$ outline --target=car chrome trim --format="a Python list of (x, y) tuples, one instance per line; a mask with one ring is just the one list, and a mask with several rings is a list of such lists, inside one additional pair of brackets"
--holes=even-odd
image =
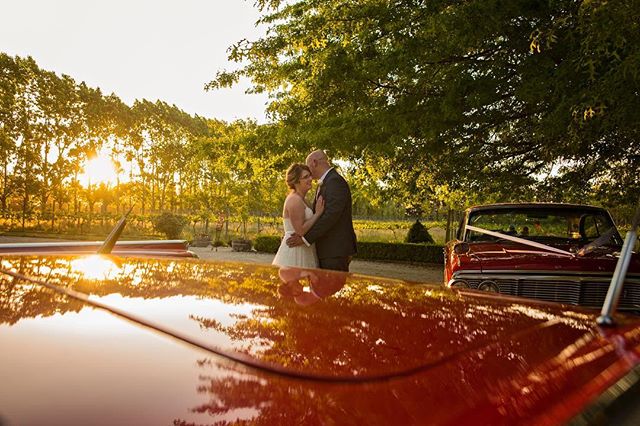
[[(467, 282), (465, 280), (461, 279), (457, 278), (459, 279), (451, 279), (448, 284), (448, 287), (452, 288), (465, 289), (469, 289), (471, 288)], [(454, 284), (458, 283), (461, 283), (462, 285), (463, 286), (455, 287), (454, 286)]]
[[(495, 281), (491, 280), (484, 280), (482, 281), (481, 281), (478, 287), (479, 290), (484, 291), (498, 293), (500, 293), (500, 289), (498, 284)], [(489, 287), (492, 290), (488, 290)]]
[[(494, 277), (508, 277), (514, 279), (527, 279), (533, 276), (542, 279), (556, 279), (564, 277), (569, 278), (573, 277), (588, 278), (602, 278), (610, 280), (613, 274), (612, 272), (590, 272), (576, 271), (554, 270), (486, 270), (482, 271), (478, 270), (458, 270), (453, 273), (452, 279), (457, 278), (461, 279), (472, 278), (480, 279)], [(640, 274), (627, 274), (626, 281), (631, 281), (640, 280)]]
[[(479, 289), (479, 285), (484, 281), (492, 280), (498, 285), (501, 294), (508, 296), (522, 297), (531, 299), (577, 306), (581, 306), (600, 310), (604, 303), (612, 274), (604, 273), (589, 274), (572, 271), (568, 273), (549, 271), (497, 271), (461, 270), (453, 273), (447, 287), (457, 280), (465, 280), (471, 289)], [(621, 309), (629, 311), (640, 311), (640, 274), (626, 276), (622, 299), (620, 303)]]
[[(14, 243), (10, 243), (0, 244), (0, 250), (4, 249), (23, 248), (44, 248), (67, 247), (88, 247), (98, 245), (102, 245), (103, 241), (67, 241), (63, 242)], [(137, 240), (133, 241), (120, 241), (116, 242), (116, 246), (147, 245), (178, 244), (185, 244), (187, 240)]]

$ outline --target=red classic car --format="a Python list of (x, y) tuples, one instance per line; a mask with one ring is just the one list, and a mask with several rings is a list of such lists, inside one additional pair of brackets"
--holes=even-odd
[(143, 259), (100, 255), (64, 256), (1, 255), (0, 268), (0, 423), (10, 425), (90, 425), (317, 424), (419, 424), (442, 425), (477, 424), (561, 424), (570, 420), (589, 421), (604, 418), (613, 423), (633, 423), (639, 404), (640, 318), (617, 313), (615, 327), (599, 327), (594, 313), (546, 303), (344, 273), (232, 263), (215, 263), (192, 259)]
[[(338, 424), (359, 425), (562, 424), (571, 421), (581, 424), (606, 421), (612, 424), (638, 424), (640, 401), (640, 317), (614, 313), (618, 286), (611, 285), (608, 307), (599, 318), (591, 311), (493, 294), (329, 271), (231, 263), (215, 263), (181, 257), (159, 259), (66, 253), (62, 255), (0, 254), (0, 425), (172, 425), (237, 424), (291, 425)], [(628, 259), (629, 242), (636, 235), (629, 231), (620, 259)], [(106, 254), (117, 245), (112, 237), (98, 250)]]
[[(602, 306), (619, 256), (623, 241), (606, 209), (583, 205), (536, 203), (532, 204), (497, 204), (474, 207), (467, 210), (458, 230), (456, 239), (447, 243), (445, 247), (445, 283), (447, 287), (476, 289), (512, 296), (519, 296), (567, 304), (598, 308)], [(630, 258), (627, 276), (619, 305), (620, 309), (640, 311), (640, 257), (634, 254)]]

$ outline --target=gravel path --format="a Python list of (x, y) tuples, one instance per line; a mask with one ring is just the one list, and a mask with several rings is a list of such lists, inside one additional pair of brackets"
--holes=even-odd
[[(441, 284), (443, 280), (443, 266), (435, 264), (431, 265), (418, 265), (358, 260), (353, 260), (350, 266), (350, 271), (354, 273), (413, 281)], [(235, 252), (229, 247), (210, 248), (193, 247), (189, 248), (202, 259), (211, 260), (234, 261), (267, 264), (272, 262), (274, 255), (270, 254), (254, 252)], [(60, 241), (60, 239), (0, 236), (0, 244), (5, 243)]]

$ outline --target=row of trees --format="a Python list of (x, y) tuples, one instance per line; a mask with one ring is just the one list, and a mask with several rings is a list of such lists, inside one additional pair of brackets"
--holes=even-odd
[[(352, 184), (356, 215), (397, 217), (408, 207), (419, 215), (489, 201), (576, 201), (615, 206), (624, 221), (640, 197), (640, 143), (640, 29), (636, 17), (640, 12), (640, 0), (601, 1), (399, 0), (362, 0), (354, 3), (342, 0), (257, 1), (268, 35), (256, 41), (241, 41), (230, 49), (230, 59), (242, 64), (236, 71), (220, 71), (207, 89), (229, 86), (246, 76), (253, 82), (253, 91), (270, 93), (270, 124), (260, 125), (250, 121), (224, 122), (192, 115), (163, 102), (136, 101), (132, 106), (64, 75), (40, 69), (33, 60), (0, 54), (0, 207), (4, 213), (18, 213), (23, 221), (35, 213), (55, 223), (57, 214), (90, 215), (96, 210), (119, 213), (132, 206), (137, 213), (154, 214), (166, 210), (208, 219), (218, 215), (278, 215), (286, 192), (281, 174), (292, 161), (300, 161), (311, 148), (324, 148), (341, 163)], [(118, 176), (114, 185), (83, 185), (80, 179), (86, 159), (105, 151), (116, 162)]]
[[(2, 168), (0, 179), (0, 206), (4, 215), (18, 216), (23, 223), (36, 215), (51, 222), (52, 228), (61, 216), (86, 217), (95, 214), (118, 214), (134, 206), (134, 213), (146, 215), (169, 211), (194, 217), (206, 222), (222, 214), (246, 219), (249, 215), (279, 215), (286, 192), (283, 173), (291, 162), (303, 159), (306, 152), (295, 146), (277, 147), (277, 126), (260, 126), (250, 121), (225, 122), (191, 115), (163, 102), (137, 101), (129, 107), (114, 94), (108, 95), (66, 76), (40, 69), (34, 60), (0, 54), (0, 160)], [(92, 182), (89, 159), (99, 154), (106, 155), (115, 163), (116, 182)], [(398, 209), (370, 202), (368, 194), (354, 184), (354, 195), (358, 212), (365, 215), (398, 214)], [(81, 181), (84, 173), (89, 177), (89, 183)]]

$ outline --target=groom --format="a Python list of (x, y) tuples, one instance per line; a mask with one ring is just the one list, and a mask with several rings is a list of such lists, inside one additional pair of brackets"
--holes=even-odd
[(352, 201), (350, 189), (346, 181), (329, 163), (327, 155), (321, 150), (316, 150), (307, 157), (306, 164), (309, 168), (313, 178), (318, 181), (318, 187), (313, 205), (314, 212), (316, 201), (320, 195), (325, 201), (325, 209), (322, 215), (303, 237), (295, 234), (287, 239), (287, 244), (292, 247), (304, 244), (311, 245), (315, 242), (320, 268), (344, 271), (348, 271), (351, 258), (356, 252), (356, 238), (352, 222)]

